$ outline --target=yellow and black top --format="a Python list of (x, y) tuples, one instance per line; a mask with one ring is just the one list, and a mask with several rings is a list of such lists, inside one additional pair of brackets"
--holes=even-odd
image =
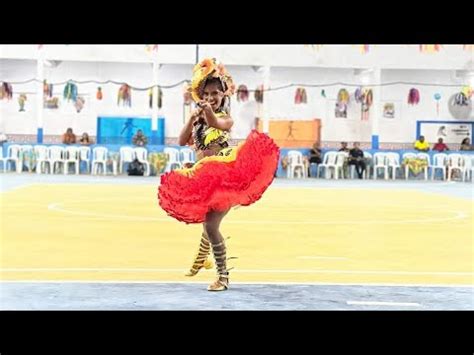
[[(193, 140), (197, 155), (198, 160), (199, 160), (206, 156), (217, 155), (219, 151), (229, 146), (229, 142), (230, 136), (228, 131), (223, 130), (208, 126), (205, 121), (199, 120), (194, 124), (193, 131)], [(223, 112), (217, 112), (215, 115), (219, 118), (225, 117), (227, 113)]]

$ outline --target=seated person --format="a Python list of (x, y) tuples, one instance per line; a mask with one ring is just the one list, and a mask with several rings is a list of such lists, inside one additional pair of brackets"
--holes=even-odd
[(470, 140), (467, 136), (461, 143), (460, 150), (474, 150), (474, 147), (470, 144)]
[(144, 135), (142, 130), (140, 128), (132, 139), (133, 144), (137, 146), (144, 146), (146, 145), (148, 141), (146, 136)]
[(62, 143), (65, 144), (75, 144), (76, 142), (76, 136), (73, 132), (72, 128), (68, 128), (66, 132), (66, 133), (63, 134), (62, 139)]
[(443, 138), (439, 138), (437, 143), (433, 146), (433, 150), (439, 152), (448, 151), (449, 149), (447, 145), (443, 143)]
[[(315, 142), (312, 149), (310, 150), (309, 159), (309, 165), (314, 164), (318, 164), (318, 165), (322, 163), (321, 152), (321, 150), (319, 146), (319, 142)], [(309, 176), (311, 176), (311, 168), (309, 168), (308, 175)]]
[(353, 147), (354, 148), (349, 151), (349, 159), (348, 164), (351, 165), (355, 165), (355, 168), (358, 175), (359, 179), (363, 179), (363, 174), (366, 169), (366, 164), (364, 159), (364, 155), (363, 151), (359, 148), (359, 143), (355, 142), (354, 141)]
[(349, 148), (346, 146), (348, 145), (347, 142), (341, 142), (341, 149), (340, 147), (339, 152), (349, 152)]
[(91, 139), (85, 131), (79, 141), (80, 144), (83, 145), (90, 145), (92, 144), (92, 140)]
[(420, 136), (419, 138), (420, 139), (415, 142), (414, 147), (415, 150), (423, 152), (426, 152), (430, 150), (428, 141), (426, 143), (424, 136)]

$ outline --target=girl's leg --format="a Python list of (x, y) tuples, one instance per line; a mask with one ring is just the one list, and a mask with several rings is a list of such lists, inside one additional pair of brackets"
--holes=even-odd
[(199, 249), (192, 266), (190, 270), (184, 276), (195, 276), (203, 267), (207, 269), (212, 268), (213, 264), (208, 258), (210, 251), (210, 243), (205, 228), (205, 224), (203, 224), (203, 231), (200, 242)]
[(205, 224), (205, 230), (209, 238), (212, 248), (216, 263), (218, 277), (216, 281), (208, 287), (208, 291), (222, 291), (228, 289), (228, 277), (226, 248), (224, 239), (219, 230), (221, 221), (228, 212), (228, 211), (211, 211), (207, 214)]

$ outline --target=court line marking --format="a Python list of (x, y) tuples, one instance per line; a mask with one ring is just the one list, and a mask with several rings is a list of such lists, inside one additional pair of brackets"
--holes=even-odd
[(33, 186), (44, 185), (46, 184), (38, 183), (27, 183), (27, 184), (16, 186), (9, 188), (8, 188), (5, 190), (0, 190), (0, 194), (3, 194), (16, 191), (22, 189)]
[[(420, 287), (443, 288), (474, 288), (474, 285), (460, 284), (410, 284), (388, 283), (338, 283), (316, 282), (289, 282), (267, 281), (232, 281), (231, 284), (250, 285), (271, 285), (318, 286), (343, 286), (386, 287)], [(0, 285), (10, 283), (16, 284), (17, 283), (74, 283), (113, 284), (187, 284), (191, 285), (196, 284), (208, 284), (210, 281), (174, 281), (152, 280), (0, 280)]]
[[(235, 269), (234, 273), (287, 273), (328, 274), (362, 274), (403, 275), (425, 275), (448, 276), (461, 276), (474, 275), (474, 272), (454, 272), (432, 271), (404, 271), (366, 270), (329, 270), (307, 269)], [(135, 272), (139, 273), (144, 272), (159, 272), (163, 273), (170, 272), (182, 272), (184, 269), (172, 268), (0, 268), (0, 272), (68, 272)]]
[(348, 260), (348, 258), (344, 257), (326, 256), (298, 256), (297, 259), (319, 259), (336, 260)]
[(394, 302), (374, 301), (347, 301), (345, 302), (349, 305), (369, 305), (390, 306), (396, 306), (421, 307), (422, 305), (418, 303), (402, 302)]
[[(241, 220), (237, 221), (231, 220), (226, 221), (226, 224), (264, 224), (283, 225), (287, 224), (294, 225), (330, 225), (334, 224), (341, 225), (348, 225), (359, 224), (363, 225), (380, 224), (407, 224), (436, 223), (464, 219), (468, 217), (468, 216), (464, 211), (444, 210), (441, 212), (445, 213), (450, 212), (456, 215), (449, 217), (430, 218), (410, 220), (411, 219), (387, 220), (361, 220), (349, 221), (345, 220), (323, 221), (292, 221), (270, 220)], [(93, 217), (97, 219), (114, 219), (138, 221), (167, 222), (176, 222), (173, 218), (165, 217), (167, 218), (123, 215), (111, 214), (104, 214), (91, 212), (77, 211), (65, 209), (63, 206), (66, 202), (54, 202), (47, 205), (48, 210), (62, 213), (76, 215)], [(427, 210), (441, 211), (441, 209), (436, 208), (434, 209), (429, 209)], [(96, 200), (90, 200), (86, 202), (91, 202)], [(404, 205), (400, 205), (400, 207), (407, 207)]]

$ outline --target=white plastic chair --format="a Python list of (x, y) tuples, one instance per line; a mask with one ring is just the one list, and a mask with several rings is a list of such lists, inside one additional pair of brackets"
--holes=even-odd
[(102, 166), (103, 170), (103, 175), (106, 175), (107, 171), (106, 167), (107, 159), (108, 149), (104, 147), (95, 147), (92, 151), (92, 167), (91, 169), (92, 175), (97, 175), (99, 166)]
[(30, 169), (34, 168), (29, 166), (30, 162), (25, 159), (31, 152), (34, 152), (34, 149), (32, 145), (25, 144), (20, 146), (21, 151), (20, 158), (21, 162), (19, 163), (21, 164), (20, 171), (21, 173), (23, 170), (23, 166), (27, 163), (29, 169)]
[(188, 148), (184, 148), (180, 150), (180, 152), (182, 159), (181, 158), (181, 163), (183, 166), (187, 163), (195, 163), (194, 152), (192, 149)]
[(386, 153), (381, 152), (375, 153), (373, 157), (374, 161), (374, 172), (373, 177), (375, 181), (377, 179), (379, 170), (382, 169), (384, 174), (384, 179), (388, 181), (388, 171), (387, 158)]
[(148, 161), (148, 153), (146, 148), (141, 147), (137, 147), (135, 148), (134, 149), (134, 154), (140, 163), (144, 164), (145, 165), (145, 169), (144, 176), (149, 176), (150, 174), (150, 165)]
[[(404, 153), (402, 156), (402, 162), (406, 159), (412, 159), (417, 158), (417, 154), (415, 153)], [(405, 165), (404, 174), (405, 172), (405, 179), (407, 180), (409, 176), (409, 166), (407, 165)]]
[(474, 156), (468, 155), (463, 155), (464, 163), (464, 168), (463, 181), (469, 181), (469, 180), (473, 181), (473, 171), (474, 171), (472, 159), (473, 161), (474, 157)]
[(457, 153), (453, 153), (455, 154), (449, 154), (448, 157), (448, 179), (446, 180), (450, 181), (451, 179), (452, 172), (456, 170), (460, 171), (463, 182), (465, 173), (464, 175), (465, 170), (464, 165), (464, 159), (462, 155)]
[(388, 168), (388, 173), (392, 172), (392, 180), (396, 180), (396, 174), (397, 170), (401, 172), (400, 157), (398, 153), (393, 152), (390, 152), (386, 153), (386, 161)]
[(167, 164), (165, 168), (165, 172), (169, 172), (175, 168), (175, 167), (180, 168), (182, 167), (180, 160), (180, 154), (178, 149), (172, 148), (164, 148), (164, 153), (168, 155), (168, 160)]
[(324, 154), (322, 164), (319, 165), (319, 168), (317, 177), (319, 177), (319, 174), (322, 170), (323, 167), (326, 180), (328, 177), (328, 172), (329, 166), (335, 166), (337, 153), (336, 151), (329, 151)]
[(21, 155), (20, 157), (21, 151), (21, 146), (17, 144), (13, 144), (9, 146), (8, 147), (7, 152), (7, 156), (5, 160), (7, 169), (7, 171), (9, 166), (11, 170), (11, 162), (15, 162), (16, 172), (20, 173), (22, 168)]
[(425, 153), (418, 153), (417, 156), (418, 159), (423, 159), (427, 161), (427, 165), (424, 169), (424, 172), (425, 180), (428, 180), (428, 169), (432, 168), (431, 167), (431, 163), (429, 154)]
[(332, 165), (328, 165), (329, 169), (333, 168), (334, 170), (334, 176), (336, 180), (339, 178), (339, 172), (341, 173), (341, 177), (344, 178), (344, 173), (343, 168), (344, 170), (344, 164), (349, 154), (348, 152), (337, 152), (334, 166)]
[(287, 157), (288, 161), (287, 174), (287, 178), (293, 178), (295, 177), (295, 173), (298, 173), (298, 168), (302, 169), (301, 170), (301, 174), (297, 174), (302, 177), (307, 177), (307, 173), (303, 162), (303, 155), (302, 153), (298, 151), (293, 150), (288, 152)]
[(371, 153), (369, 152), (364, 152), (364, 158), (369, 159), (371, 162), (371, 164), (366, 164), (366, 169), (364, 173), (364, 175), (365, 179), (369, 179), (371, 171), (370, 171), (373, 166), (373, 157)]
[(3, 171), (5, 172), (6, 166), (6, 160), (7, 158), (3, 156), (3, 146), (0, 145), (0, 161), (2, 164)]
[(54, 174), (56, 171), (56, 164), (60, 167), (62, 166), (64, 169), (64, 155), (65, 149), (61, 146), (53, 146), (55, 145), (48, 147), (48, 161), (50, 165), (51, 169), (51, 173)]
[(80, 147), (79, 148), (79, 166), (83, 160), (86, 164), (86, 172), (90, 172), (91, 163), (90, 162), (91, 148), (86, 146), (82, 146)]
[(447, 167), (446, 166), (448, 155), (444, 153), (438, 153), (433, 155), (433, 163), (431, 173), (431, 180), (434, 180), (434, 178), (436, 170), (441, 170), (442, 172), (442, 180), (445, 180)]
[(42, 174), (44, 169), (45, 171), (47, 165), (49, 173), (51, 171), (51, 167), (49, 159), (49, 150), (47, 146), (41, 145), (36, 145), (35, 144), (34, 149), (36, 156), (36, 173), (38, 174)]
[(80, 152), (78, 148), (78, 147), (73, 146), (69, 146), (65, 148), (64, 155), (64, 174), (67, 175), (68, 173), (68, 169), (70, 164), (74, 164), (76, 175), (79, 175), (80, 156)]
[(121, 147), (119, 151), (120, 156), (119, 169), (119, 173), (122, 174), (123, 172), (123, 166), (124, 164), (133, 162), (136, 156), (136, 151), (134, 148), (130, 147)]
[(20, 146), (22, 151), (28, 151), (33, 150), (33, 146), (31, 145), (25, 145), (27, 144), (23, 145)]

